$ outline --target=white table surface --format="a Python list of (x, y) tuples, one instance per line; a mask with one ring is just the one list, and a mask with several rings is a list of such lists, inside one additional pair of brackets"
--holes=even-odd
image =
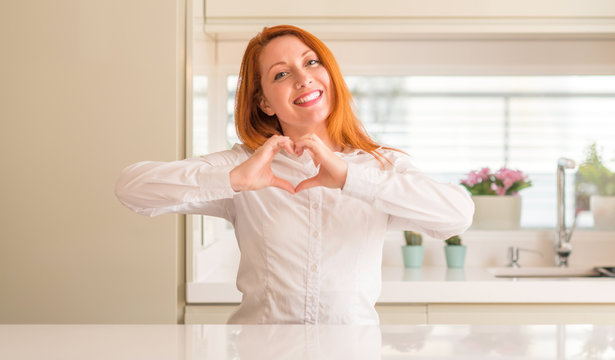
[[(382, 291), (377, 303), (615, 303), (615, 279), (603, 277), (589, 278), (498, 278), (489, 273), (487, 268), (474, 268), (448, 269), (444, 267), (424, 267), (420, 269), (406, 269), (402, 267), (383, 267), (382, 272)], [(189, 303), (240, 303), (242, 294), (236, 289), (234, 275), (219, 273), (204, 281), (188, 283), (187, 298)]]
[(111, 359), (183, 360), (230, 359), (253, 360), (286, 359), (369, 360), (414, 358), (427, 359), (615, 359), (615, 326), (575, 325), (525, 325), (503, 326), (446, 325), (393, 326), (293, 325), (32, 325), (0, 325), (0, 359), (38, 360)]

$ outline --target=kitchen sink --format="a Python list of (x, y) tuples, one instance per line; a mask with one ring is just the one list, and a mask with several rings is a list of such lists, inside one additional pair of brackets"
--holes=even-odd
[(498, 267), (488, 268), (489, 273), (490, 273), (497, 277), (577, 277), (593, 277), (600, 276), (600, 273), (592, 267), (563, 267), (546, 266), (542, 267)]

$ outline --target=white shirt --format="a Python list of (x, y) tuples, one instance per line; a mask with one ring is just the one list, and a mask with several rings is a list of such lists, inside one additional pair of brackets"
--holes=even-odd
[[(258, 324), (265, 323), (287, 323), (378, 324), (378, 316), (374, 308), (381, 289), (381, 267), (384, 236), (387, 230), (412, 230), (442, 239), (462, 233), (470, 226), (474, 210), (473, 203), (465, 190), (458, 185), (438, 183), (416, 169), (405, 154), (393, 151), (380, 150), (392, 163), (384, 168), (371, 154), (358, 150), (336, 154), (348, 163), (347, 179), (343, 189), (316, 187), (293, 194), (273, 186), (255, 191), (236, 192), (231, 188), (229, 171), (250, 157), (253, 152), (243, 145), (235, 145), (233, 149), (195, 158), (170, 162), (142, 162), (126, 167), (117, 182), (116, 194), (122, 203), (136, 212), (151, 216), (169, 213), (201, 214), (225, 218), (233, 224), (241, 255), (236, 285), (243, 295), (241, 304), (228, 323)], [(295, 186), (301, 181), (317, 174), (318, 170), (307, 153), (298, 158), (283, 151), (276, 155), (271, 164), (274, 174), (289, 181)]]

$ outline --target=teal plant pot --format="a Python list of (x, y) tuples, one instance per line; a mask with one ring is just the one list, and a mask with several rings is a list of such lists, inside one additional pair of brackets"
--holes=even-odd
[(404, 264), (405, 268), (419, 268), (422, 266), (423, 254), (424, 249), (423, 246), (402, 246), (402, 252)]
[(444, 247), (447, 265), (448, 268), (462, 268), (464, 267), (466, 251), (466, 245), (448, 245)]

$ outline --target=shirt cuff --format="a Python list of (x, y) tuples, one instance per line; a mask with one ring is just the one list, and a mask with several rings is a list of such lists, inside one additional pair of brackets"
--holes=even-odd
[(235, 167), (232, 165), (228, 165), (226, 166), (204, 167), (200, 172), (198, 181), (201, 195), (205, 200), (214, 200), (226, 198), (232, 198), (236, 193), (232, 188), (230, 181), (230, 171)]
[(356, 164), (348, 163), (348, 167), (346, 181), (342, 189), (342, 194), (363, 200), (371, 204), (375, 199), (376, 192), (379, 182), (378, 170), (362, 167)]

